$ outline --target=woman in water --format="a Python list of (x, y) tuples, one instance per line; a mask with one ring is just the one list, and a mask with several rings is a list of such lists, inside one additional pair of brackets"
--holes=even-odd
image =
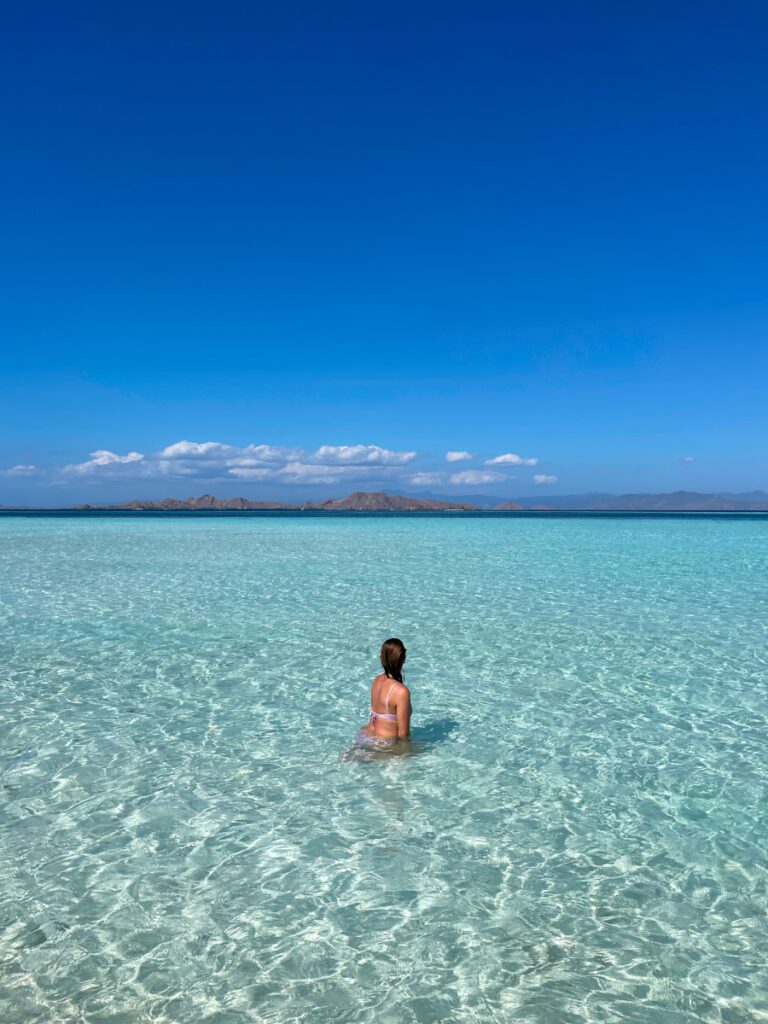
[(366, 745), (373, 741), (377, 745), (388, 745), (410, 737), (410, 721), (412, 712), (409, 688), (403, 683), (402, 668), (406, 659), (406, 649), (401, 640), (393, 637), (385, 641), (381, 648), (380, 657), (383, 672), (374, 679), (371, 689), (370, 720), (367, 726), (361, 730), (357, 737)]

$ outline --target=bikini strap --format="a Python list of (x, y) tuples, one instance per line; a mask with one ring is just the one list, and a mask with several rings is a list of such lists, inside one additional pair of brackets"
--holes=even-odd
[(389, 715), (389, 698), (393, 689), (398, 684), (394, 681), (388, 692), (385, 703), (386, 711)]

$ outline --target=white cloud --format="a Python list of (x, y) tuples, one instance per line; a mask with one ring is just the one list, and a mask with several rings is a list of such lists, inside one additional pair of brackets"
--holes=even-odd
[(113, 469), (118, 466), (141, 462), (144, 458), (143, 454), (133, 451), (121, 456), (109, 450), (96, 450), (91, 453), (91, 459), (78, 464), (71, 464), (64, 467), (63, 472), (84, 475), (98, 472), (106, 467)]
[(337, 465), (341, 464), (362, 465), (401, 465), (412, 461), (416, 456), (416, 451), (394, 451), (375, 445), (330, 446), (325, 445), (318, 448), (310, 457), (311, 461), (315, 463)]
[(694, 461), (694, 457), (689, 455), (690, 456), (686, 456), (682, 457), (681, 461), (684, 463), (691, 463)]
[(411, 484), (418, 486), (425, 486), (436, 485), (444, 482), (445, 474), (440, 472), (419, 472), (412, 475), (406, 479)]
[(534, 466), (538, 465), (538, 458), (525, 458), (513, 453), (506, 453), (484, 461), (486, 465), (504, 465), (527, 466)]
[(510, 478), (500, 473), (492, 471), (474, 470), (461, 471), (450, 476), (450, 482), (457, 485), (466, 484), (484, 484), (494, 482)]
[(309, 479), (318, 480), (336, 481), (342, 477), (364, 476), (370, 472), (366, 466), (332, 466), (306, 463), (299, 461), (293, 461), (288, 463), (279, 471), (281, 476), (288, 476), (300, 481)]
[(19, 464), (1, 471), (3, 474), (9, 476), (28, 476), (35, 475), (37, 471), (36, 465), (26, 464)]
[(238, 467), (228, 468), (228, 474), (238, 478), (251, 480), (258, 479), (265, 479), (274, 478), (276, 474), (276, 470), (271, 468), (260, 468)]
[(266, 445), (235, 446), (211, 441), (201, 443), (184, 440), (166, 447), (158, 453), (158, 458), (178, 460), (203, 460), (213, 463), (225, 463), (229, 465), (260, 465), (284, 461), (299, 454), (300, 449)]
[(468, 460), (472, 459), (473, 457), (471, 453), (467, 451), (448, 451), (445, 455), (445, 460), (450, 463)]
[(177, 458), (189, 458), (202, 456), (220, 452), (224, 449), (229, 449), (230, 446), (224, 445), (217, 442), (208, 442), (200, 443), (183, 440), (166, 447), (160, 451), (159, 455), (164, 458), (170, 459)]
[(554, 475), (536, 474), (533, 478), (535, 483), (539, 485), (546, 484), (550, 484), (557, 483), (558, 477)]

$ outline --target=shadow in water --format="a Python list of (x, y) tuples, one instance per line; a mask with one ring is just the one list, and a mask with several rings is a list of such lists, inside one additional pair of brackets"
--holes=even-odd
[(411, 735), (408, 740), (386, 741), (378, 741), (373, 737), (364, 735), (361, 731), (357, 735), (355, 745), (341, 755), (343, 761), (369, 762), (387, 760), (393, 757), (412, 756), (426, 752), (434, 746), (447, 740), (453, 732), (458, 729), (459, 723), (455, 720), (447, 718), (433, 721), (422, 726), (411, 728)]
[(412, 742), (417, 742), (423, 745), (430, 745), (446, 741), (450, 736), (454, 732), (459, 728), (459, 722), (453, 719), (447, 718), (432, 721), (422, 726), (417, 726), (411, 730), (411, 738)]

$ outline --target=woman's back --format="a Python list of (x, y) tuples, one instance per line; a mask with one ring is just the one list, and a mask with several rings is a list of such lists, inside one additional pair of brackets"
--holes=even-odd
[(411, 714), (410, 693), (406, 685), (382, 673), (374, 679), (371, 687), (370, 724), (372, 734), (385, 738), (407, 738), (410, 733), (410, 718)]
[(369, 724), (361, 731), (365, 735), (388, 741), (407, 738), (410, 734), (411, 703), (409, 690), (402, 680), (402, 667), (405, 661), (406, 649), (398, 638), (391, 638), (382, 645), (381, 661), (384, 671), (373, 680), (371, 691)]

